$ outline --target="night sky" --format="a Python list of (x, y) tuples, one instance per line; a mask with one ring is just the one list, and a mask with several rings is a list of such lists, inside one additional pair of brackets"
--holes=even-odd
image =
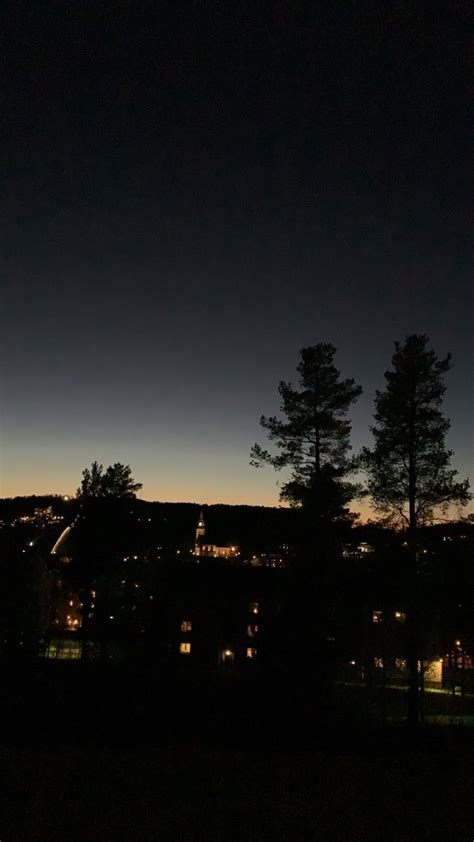
[(13, 10), (4, 28), (2, 214), (2, 495), (74, 491), (91, 460), (129, 462), (146, 499), (277, 504), (277, 474), (249, 467), (249, 450), (254, 441), (266, 442), (258, 417), (278, 411), (277, 383), (294, 376), (300, 347), (322, 341), (335, 343), (339, 368), (365, 387), (353, 414), (353, 447), (368, 443), (374, 391), (390, 364), (394, 341), (414, 332), (428, 333), (438, 354), (453, 353), (445, 408), (453, 423), (449, 441), (461, 476), (473, 476), (473, 306), (468, 248), (466, 105), (462, 4), (454, 4), (441, 20), (425, 3), (426, 19), (418, 3), (380, 4), (252, 3), (83, 3), (39, 4), (27, 15)]

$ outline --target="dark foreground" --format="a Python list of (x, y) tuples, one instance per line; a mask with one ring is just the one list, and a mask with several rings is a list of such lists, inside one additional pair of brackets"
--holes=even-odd
[(78, 663), (63, 669), (4, 674), (1, 697), (0, 798), (0, 842), (12, 840), (141, 840), (187, 840), (251, 842), (259, 840), (330, 840), (410, 842), (441, 839), (471, 842), (474, 837), (474, 728), (428, 727), (413, 741), (401, 724), (384, 726), (364, 716), (368, 708), (345, 688), (328, 709), (317, 709), (311, 694), (288, 693), (288, 688), (263, 688), (259, 683), (205, 682), (167, 676), (145, 688), (138, 677), (84, 671)]
[(263, 840), (398, 840), (471, 840), (473, 828), (473, 760), (466, 757), (427, 756), (420, 754), (387, 757), (341, 756), (311, 751), (289, 754), (189, 746), (155, 749), (72, 748), (53, 751), (2, 749), (0, 755), (2, 786), (2, 840), (191, 840), (234, 840), (240, 842)]

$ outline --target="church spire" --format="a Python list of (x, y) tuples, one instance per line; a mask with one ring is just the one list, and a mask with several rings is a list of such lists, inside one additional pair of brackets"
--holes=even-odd
[(196, 530), (195, 539), (196, 547), (200, 544), (204, 538), (205, 534), (205, 525), (203, 511), (201, 507), (201, 509)]

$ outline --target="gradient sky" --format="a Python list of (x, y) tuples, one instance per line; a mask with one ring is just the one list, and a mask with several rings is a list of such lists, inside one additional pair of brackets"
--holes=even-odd
[(294, 376), (300, 347), (322, 341), (335, 343), (342, 375), (355, 377), (365, 390), (352, 415), (354, 448), (368, 442), (374, 392), (390, 364), (394, 340), (414, 331), (428, 333), (438, 354), (453, 353), (445, 409), (453, 424), (449, 439), (460, 474), (473, 476), (473, 305), (468, 248), (466, 107), (461, 5), (439, 20), (432, 11), (425, 20), (417, 3), (398, 6), (388, 14), (368, 4), (336, 4), (338, 11), (283, 2), (249, 3), (155, 4), (142, 14), (124, 5), (110, 17), (95, 4), (66, 4), (26, 16), (13, 13), (7, 23), (5, 84), (2, 205), (2, 495), (74, 491), (90, 461), (130, 463), (147, 499), (276, 504), (278, 474), (249, 467), (249, 447), (264, 440), (257, 419), (278, 410), (277, 383)]

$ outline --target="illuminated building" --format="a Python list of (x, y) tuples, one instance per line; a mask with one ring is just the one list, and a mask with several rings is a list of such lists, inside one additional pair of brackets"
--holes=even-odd
[(267, 649), (271, 644), (268, 632), (278, 613), (278, 606), (285, 590), (286, 572), (265, 568), (253, 568), (249, 566), (217, 565), (208, 566), (184, 564), (170, 569), (166, 583), (166, 605), (160, 609), (161, 627), (166, 639), (162, 650), (165, 657), (170, 658), (182, 669), (208, 669), (252, 670), (259, 669), (264, 661)]
[(35, 508), (33, 515), (21, 515), (15, 518), (13, 522), (13, 526), (26, 525), (33, 525), (42, 528), (48, 525), (58, 523), (64, 520), (64, 516), (55, 514), (52, 506), (40, 508)]
[(56, 556), (62, 561), (67, 562), (71, 560), (68, 554), (68, 545), (72, 530), (74, 528), (74, 524), (65, 528), (54, 545), (51, 551), (51, 555)]
[(196, 529), (195, 537), (194, 556), (199, 557), (222, 558), (237, 558), (240, 554), (240, 548), (236, 545), (232, 545), (220, 546), (215, 544), (205, 543), (205, 523), (202, 508), (201, 510)]

